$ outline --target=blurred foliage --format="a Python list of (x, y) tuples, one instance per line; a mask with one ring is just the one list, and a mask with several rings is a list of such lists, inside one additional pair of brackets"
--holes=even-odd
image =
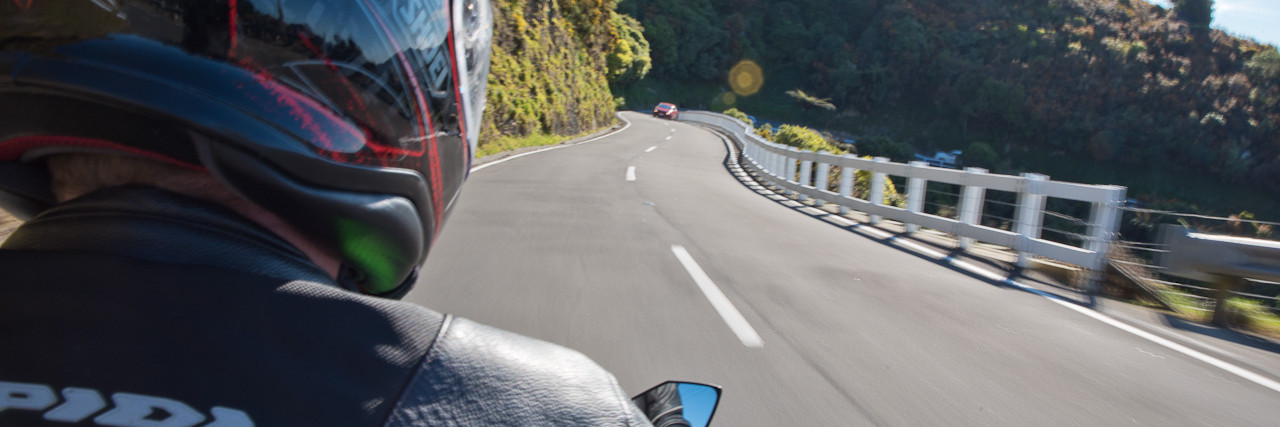
[(755, 133), (760, 136), (767, 140), (771, 141), (775, 138), (775, 133), (773, 129), (769, 124), (765, 123), (755, 129)]
[(826, 151), (833, 154), (842, 155), (846, 153), (826, 139), (823, 135), (812, 129), (803, 126), (789, 125), (784, 124), (779, 127), (777, 133), (773, 136), (773, 141), (777, 143), (815, 152), (820, 151)]
[(610, 22), (618, 36), (617, 42), (607, 56), (609, 84), (627, 84), (632, 83), (646, 76), (652, 68), (649, 42), (644, 38), (642, 25), (632, 17), (611, 11)]
[[(856, 170), (855, 175), (853, 193), (853, 197), (865, 200), (869, 200), (871, 193), (873, 173), (867, 170)], [(890, 177), (885, 176), (882, 203), (886, 205), (901, 208), (906, 207), (906, 198), (898, 192), (896, 186)], [(872, 156), (865, 156), (862, 158), (870, 160)]]
[(1262, 81), (1275, 80), (1280, 74), (1280, 54), (1275, 46), (1269, 46), (1246, 62), (1245, 66), (1247, 71), (1252, 78)]
[[(1172, 11), (1139, 0), (781, 0), (622, 0), (618, 11), (637, 17), (652, 45), (653, 73), (635, 85), (615, 88), (638, 100), (648, 91), (684, 104), (742, 108), (757, 115), (829, 127), (834, 123), (862, 136), (884, 135), (920, 148), (961, 148), (973, 141), (983, 141), (1013, 159), (1009, 169), (1026, 170), (1041, 152), (1058, 159), (1080, 159), (1079, 176), (1054, 176), (1082, 181), (1090, 170), (1131, 171), (1157, 166), (1232, 187), (1247, 183), (1280, 195), (1280, 55), (1274, 48), (1206, 27), (1212, 20), (1212, 0), (1180, 0)], [(765, 85), (755, 97), (724, 97), (728, 69), (747, 58), (763, 66)], [(827, 97), (840, 108), (785, 115), (793, 106), (785, 91), (798, 87)], [(1151, 190), (1160, 199), (1189, 198), (1175, 186), (1154, 182)], [(1106, 179), (1127, 178), (1123, 174), (1107, 172)], [(709, 91), (688, 90), (697, 81)]]
[(557, 142), (564, 136), (578, 135), (612, 124), (616, 100), (609, 90), (608, 80), (621, 81), (643, 77), (648, 68), (647, 45), (639, 34), (643, 30), (638, 22), (615, 13), (615, 1), (597, 0), (552, 0), (548, 1), (498, 0), (493, 3), (495, 15), (494, 45), (488, 85), (487, 104), (478, 153), (492, 153), (505, 148)]
[(1196, 33), (1201, 34), (1208, 34), (1210, 25), (1212, 18), (1214, 0), (1172, 0), (1175, 10), (1179, 16), (1187, 22)]
[(962, 151), (961, 158), (962, 163), (967, 167), (981, 167), (993, 171), (999, 161), (999, 156), (993, 148), (989, 144), (979, 141), (975, 141), (971, 143)]
[(1261, 333), (1271, 336), (1280, 336), (1280, 318), (1260, 300), (1240, 297), (1226, 299), (1228, 323), (1234, 326)]
[(617, 11), (637, 18), (643, 24), (645, 37), (650, 43), (654, 72), (672, 78), (689, 78), (701, 80), (720, 80), (728, 70), (729, 51), (725, 48), (730, 42), (729, 32), (722, 27), (722, 20), (711, 0), (647, 0), (620, 3)]
[(802, 109), (817, 108), (830, 111), (836, 109), (835, 105), (831, 103), (829, 98), (819, 98), (809, 94), (799, 89), (787, 90), (786, 94), (791, 97), (800, 105)]
[(898, 141), (886, 136), (876, 136), (874, 137), (865, 138), (858, 143), (859, 154), (877, 157), (885, 157), (895, 162), (904, 163), (914, 160), (915, 149), (908, 144)]
[(735, 108), (731, 108), (722, 112), (724, 114), (739, 120), (750, 126), (754, 127), (754, 123), (752, 119), (745, 113)]

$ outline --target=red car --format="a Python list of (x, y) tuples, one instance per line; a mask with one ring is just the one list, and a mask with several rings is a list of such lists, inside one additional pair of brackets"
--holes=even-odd
[(679, 111), (674, 104), (664, 102), (659, 104), (654, 108), (653, 115), (655, 117), (660, 117), (675, 120), (678, 118)]

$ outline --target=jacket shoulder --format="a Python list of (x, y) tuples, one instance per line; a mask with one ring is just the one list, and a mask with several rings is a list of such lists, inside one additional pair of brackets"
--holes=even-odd
[(623, 392), (613, 376), (584, 355), (568, 348), (454, 317), (448, 317), (438, 337), (424, 359), (421, 369), (412, 380), (388, 419), (388, 425), (650, 425)]

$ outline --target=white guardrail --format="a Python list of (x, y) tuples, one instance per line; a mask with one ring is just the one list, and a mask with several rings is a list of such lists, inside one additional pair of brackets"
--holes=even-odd
[[(930, 167), (925, 162), (893, 163), (886, 158), (864, 159), (849, 155), (840, 156), (802, 150), (768, 141), (760, 137), (746, 124), (726, 115), (702, 111), (681, 111), (679, 120), (710, 125), (724, 131), (741, 145), (743, 165), (756, 171), (768, 182), (791, 193), (839, 205), (842, 214), (851, 209), (869, 214), (873, 225), (886, 218), (904, 223), (910, 234), (924, 227), (959, 236), (961, 248), (968, 249), (975, 240), (1014, 249), (1019, 253), (1018, 265), (1025, 267), (1030, 264), (1030, 254), (1085, 267), (1096, 273), (1104, 270), (1108, 248), (1116, 233), (1127, 188), (1119, 186), (1082, 184), (1052, 181), (1045, 175), (1026, 173), (1020, 176), (992, 174), (981, 168), (958, 170)], [(1081, 247), (1040, 239), (1047, 197), (1092, 203), (1087, 235)], [(1018, 193), (1013, 231), (984, 226), (979, 223), (987, 189)], [(931, 181), (959, 185), (962, 189), (956, 220), (923, 212), (926, 184)], [(889, 175), (906, 177), (906, 209), (883, 204), (884, 179)], [(868, 200), (851, 197), (856, 169), (873, 172)], [(839, 167), (839, 193), (828, 191), (828, 172)]]

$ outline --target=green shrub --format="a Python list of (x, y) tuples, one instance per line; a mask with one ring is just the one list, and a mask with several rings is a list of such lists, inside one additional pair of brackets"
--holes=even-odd
[(739, 120), (745, 123), (749, 126), (754, 126), (754, 123), (747, 114), (741, 111), (736, 108), (731, 108), (722, 112), (724, 114)]
[(775, 136), (774, 129), (767, 124), (763, 124), (759, 127), (755, 128), (755, 133), (760, 136), (769, 141), (773, 141)]
[(846, 152), (825, 139), (821, 134), (814, 130), (806, 127), (793, 125), (781, 125), (777, 133), (774, 137), (774, 142), (798, 148), (804, 150), (815, 151), (826, 151), (836, 155), (844, 155)]
[(1247, 329), (1264, 329), (1271, 325), (1280, 323), (1280, 319), (1273, 313), (1263, 305), (1261, 301), (1253, 299), (1236, 297), (1227, 299), (1227, 303), (1228, 323)]

